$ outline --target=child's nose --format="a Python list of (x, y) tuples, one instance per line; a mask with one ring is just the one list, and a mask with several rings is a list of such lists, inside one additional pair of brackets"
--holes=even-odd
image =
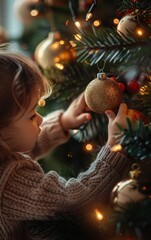
[(39, 114), (37, 114), (38, 123), (39, 127), (41, 125), (43, 121), (43, 117)]

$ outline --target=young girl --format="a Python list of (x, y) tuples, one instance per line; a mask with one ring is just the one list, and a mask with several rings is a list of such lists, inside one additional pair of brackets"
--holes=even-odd
[(63, 178), (53, 171), (45, 174), (38, 163), (34, 160), (47, 152), (54, 147), (65, 142), (69, 139), (69, 134), (68, 129), (77, 127), (81, 124), (90, 119), (90, 113), (86, 112), (87, 108), (82, 94), (72, 102), (68, 109), (64, 113), (62, 110), (49, 114), (42, 123), (42, 117), (37, 113), (35, 109), (40, 99), (48, 92), (49, 87), (46, 81), (31, 61), (16, 54), (0, 50), (0, 239), (7, 240), (13, 239), (12, 233), (14, 228), (19, 227), (21, 221), (26, 220), (45, 220), (50, 216), (52, 216), (59, 212), (69, 211), (76, 212), (89, 208), (98, 202), (104, 202), (109, 196), (110, 192), (114, 186), (120, 179), (129, 162), (124, 153), (111, 151), (111, 147), (115, 144), (114, 136), (117, 131), (117, 122), (123, 126), (126, 126), (126, 117), (133, 120), (134, 110), (128, 110), (126, 104), (121, 104), (117, 116), (111, 110), (105, 111), (109, 118), (108, 139), (106, 145), (100, 151), (97, 158), (87, 171), (80, 174), (76, 179), (72, 178), (67, 181)]

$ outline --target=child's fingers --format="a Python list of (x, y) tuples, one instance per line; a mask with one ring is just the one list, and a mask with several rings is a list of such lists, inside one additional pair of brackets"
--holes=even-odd
[(80, 114), (80, 115), (76, 117), (77, 126), (78, 124), (79, 126), (85, 123), (85, 122), (90, 120), (91, 118), (91, 114), (89, 113), (82, 113), (84, 114)]
[(116, 116), (116, 115), (113, 111), (109, 110), (105, 111), (105, 113), (107, 116), (110, 122), (114, 120)]
[(128, 109), (126, 104), (125, 103), (121, 103), (119, 107), (119, 109), (117, 114), (118, 116), (127, 115), (127, 113)]
[(135, 112), (134, 110), (130, 109), (128, 109), (127, 115), (130, 120), (132, 120), (134, 118)]

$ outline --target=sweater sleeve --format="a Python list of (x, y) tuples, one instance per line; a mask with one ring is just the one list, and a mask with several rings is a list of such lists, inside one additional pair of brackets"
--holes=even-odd
[(39, 164), (35, 161), (30, 160), (16, 161), (14, 167), (11, 166), (11, 172), (7, 171), (7, 179), (1, 197), (2, 216), (9, 220), (14, 220), (47, 219), (48, 216), (52, 216), (57, 212), (68, 211), (77, 212), (88, 208), (97, 202), (104, 202), (109, 196), (112, 189), (121, 178), (124, 171), (128, 165), (128, 159), (120, 153), (111, 152), (107, 147), (103, 147), (99, 154), (99, 157), (95, 160), (87, 171), (79, 174), (78, 178), (72, 178), (67, 181), (52, 170), (48, 174), (44, 174), (40, 168)]
[(41, 126), (41, 131), (39, 135), (38, 139), (35, 145), (34, 149), (32, 149), (32, 151), (28, 153), (33, 159), (38, 159), (44, 156), (51, 150), (59, 145), (64, 143), (68, 141), (70, 136), (68, 131), (65, 132), (62, 127), (60, 123), (60, 118), (63, 112), (63, 110), (59, 110), (48, 114), (45, 118), (44, 116), (44, 120)]

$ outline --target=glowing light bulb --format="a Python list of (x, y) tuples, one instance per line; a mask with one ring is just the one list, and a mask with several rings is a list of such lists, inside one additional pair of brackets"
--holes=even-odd
[(122, 146), (119, 144), (117, 144), (115, 145), (110, 149), (114, 152), (121, 151), (122, 150)]
[(90, 12), (86, 14), (86, 21), (90, 20), (92, 18), (93, 14)]
[(96, 217), (99, 221), (103, 220), (104, 216), (102, 214), (98, 209), (95, 209), (95, 213)]
[(64, 40), (60, 40), (59, 44), (60, 42), (60, 45), (64, 45), (65, 43), (65, 41)]
[(39, 13), (39, 11), (35, 9), (31, 11), (30, 14), (30, 15), (34, 17), (38, 15)]
[(77, 28), (80, 28), (81, 26), (80, 22), (78, 21), (76, 21), (75, 24)]
[(141, 28), (137, 28), (136, 30), (136, 34), (141, 37), (142, 36), (144, 35), (144, 30)]
[(85, 149), (88, 151), (92, 151), (93, 147), (92, 144), (88, 143), (87, 145), (86, 143)]
[(70, 43), (72, 47), (76, 47), (77, 45), (74, 41), (70, 41)]
[(73, 132), (75, 134), (79, 131), (76, 129), (74, 129)]
[(55, 65), (59, 70), (63, 70), (64, 69), (64, 65), (59, 63), (55, 63)]
[(75, 39), (79, 41), (80, 41), (82, 37), (81, 36), (80, 34), (76, 34), (75, 36), (74, 34)]
[(93, 23), (94, 26), (97, 27), (101, 25), (101, 20), (95, 20)]
[(141, 87), (139, 91), (140, 95), (144, 95), (146, 90), (147, 90), (148, 86), (147, 88), (147, 85), (145, 85)]
[(119, 21), (118, 17), (117, 19), (116, 17), (113, 21), (114, 24), (117, 25), (118, 25)]

